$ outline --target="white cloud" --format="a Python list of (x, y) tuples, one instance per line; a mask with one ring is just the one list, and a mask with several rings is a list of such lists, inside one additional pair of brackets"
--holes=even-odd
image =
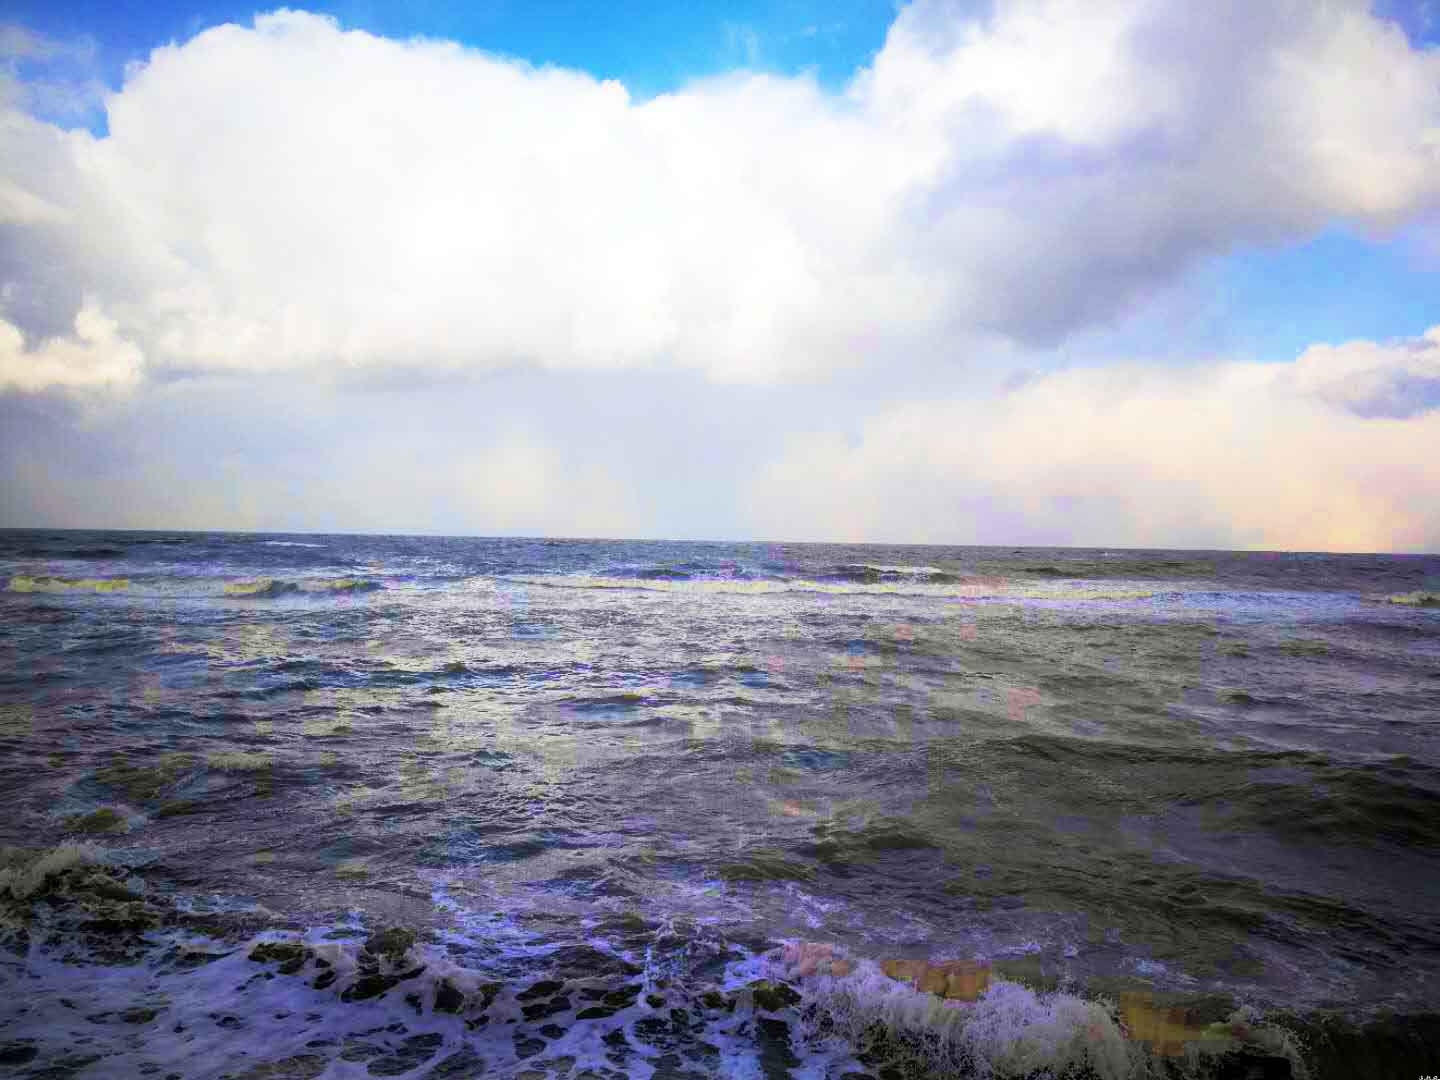
[(22, 108), (51, 119), (82, 119), (100, 105), (106, 88), (93, 75), (96, 47), (92, 39), (85, 37), (63, 40), (36, 33), (16, 24), (0, 24), (0, 106), (11, 109)]
[(1363, 2), (1225, 0), (1214, 4), (1120, 0), (996, 0), (991, 18), (981, 24), (956, 21), (952, 4), (936, 0), (907, 7), (858, 90), (875, 111), (906, 136), (906, 160), (924, 171), (921, 258), (949, 272), (949, 302), (956, 319), (1039, 344), (1053, 344), (1078, 326), (1108, 320), (1202, 257), (1250, 243), (1284, 243), (1338, 218), (1381, 230), (1435, 203), (1440, 193), (1440, 53), (1412, 51), (1399, 27), (1370, 17)]
[(0, 24), (0, 60), (43, 60), (83, 50), (87, 56), (91, 50), (79, 43), (65, 43), (34, 32), (16, 24)]
[(1440, 408), (1387, 415), (1353, 405), (1370, 397), (1332, 393), (1358, 368), (1383, 386), (1400, 378), (1440, 331), (1418, 341), (1309, 349), (1295, 363), (1193, 365), (1179, 370), (1125, 363), (1037, 373), (1006, 380), (982, 371), (936, 398), (917, 385), (881, 404), (866, 403), (854, 388), (707, 386), (699, 373), (587, 373), (560, 380), (540, 371), (370, 390), (335, 389), (283, 373), (169, 381), (80, 412), (60, 394), (0, 395), (0, 524), (57, 526), (626, 536), (1348, 550), (1440, 550)]
[(920, 0), (901, 13), (874, 65), (841, 96), (826, 96), (811, 80), (734, 75), (636, 104), (621, 86), (569, 71), (530, 68), (441, 42), (386, 40), (287, 10), (157, 50), (108, 101), (109, 137), (62, 131), (10, 109), (0, 121), (0, 281), (27, 301), (0, 311), (32, 341), (69, 324), (85, 294), (117, 322), (115, 349), (140, 349), (150, 369), (325, 372), (682, 366), (722, 381), (765, 381), (955, 349), (978, 334), (1043, 344), (1116, 316), (1201, 258), (1247, 242), (1285, 242), (1338, 218), (1381, 230), (1437, 205), (1440, 181), (1440, 54), (1411, 49), (1400, 29), (1370, 16), (1362, 0), (1190, 3), (1179, 0), (998, 0), (983, 20), (939, 0)]
[[(1389, 387), (1417, 366), (1415, 347), (1354, 344), (1339, 349), (1311, 348), (1294, 365), (1227, 364), (1173, 371), (1127, 365), (1069, 370), (1032, 378), (1007, 394), (897, 406), (870, 418), (857, 445), (823, 429), (795, 439), (786, 454), (760, 471), (745, 500), (751, 528), (758, 534), (837, 540), (1375, 551), (1440, 550), (1440, 415), (1432, 388), (1429, 410), (1357, 408), (1390, 398)], [(1367, 377), (1356, 393), (1350, 379), (1357, 370)], [(1439, 327), (1425, 338), (1432, 349)]]
[(1415, 341), (1384, 344), (1363, 341), (1351, 342), (1339, 346), (1317, 345), (1307, 350), (1296, 362), (1295, 380), (1302, 390), (1363, 417), (1409, 417), (1440, 408), (1440, 326)]
[(93, 304), (87, 304), (75, 317), (73, 338), (50, 338), (27, 350), (22, 332), (10, 323), (0, 319), (0, 390), (35, 391), (55, 387), (77, 390), (111, 389), (128, 391), (139, 378), (144, 359), (140, 349), (117, 334), (117, 324)]
[(0, 225), (64, 224), (68, 219), (67, 213), (39, 196), (9, 181), (0, 178)]

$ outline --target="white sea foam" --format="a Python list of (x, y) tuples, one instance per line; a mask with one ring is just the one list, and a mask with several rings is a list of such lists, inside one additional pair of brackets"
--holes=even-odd
[(157, 575), (108, 578), (73, 578), (17, 574), (10, 577), (4, 588), (11, 593), (66, 594), (115, 594), (143, 600), (231, 599), (238, 600), (314, 599), (335, 596), (348, 597), (382, 590), (386, 586), (367, 578), (345, 577), (297, 577), (292, 580), (264, 577), (243, 579), (182, 573), (173, 576)]
[[(1161, 1065), (1154, 1048), (1125, 1030), (1114, 1002), (1065, 991), (1040, 992), (1014, 981), (994, 977), (973, 1002), (940, 998), (885, 975), (871, 959), (852, 956), (838, 947), (823, 947), (825, 962), (805, 964), (805, 948), (797, 944), (757, 958), (745, 975), (799, 980), (809, 1001), (820, 1008), (807, 1016), (808, 1030), (815, 1031), (822, 1022), (860, 1049), (880, 1039), (910, 1059), (911, 1067), (931, 1076), (968, 1076), (983, 1079), (1028, 1076), (1060, 1076), (1074, 1070), (1105, 1080), (1146, 1080), (1161, 1076), (1200, 1080), (1213, 1075), (1222, 1056), (1243, 1045), (1288, 1060), (1296, 1080), (1309, 1076), (1295, 1037), (1254, 1010), (1243, 1006), (1223, 1021), (1196, 1033), (1184, 1028), (1178, 1033), (1192, 1035), (1169, 1060), (1175, 1069)], [(835, 974), (834, 960), (845, 960), (850, 970)]]
[(207, 763), (211, 768), (225, 772), (260, 772), (273, 768), (274, 759), (272, 754), (240, 751), (211, 753), (207, 758)]
[[(153, 1068), (203, 1080), (227, 1073), (245, 1076), (263, 1063), (307, 1058), (333, 1076), (363, 1075), (367, 1059), (406, 1072), (435, 1067), (452, 1053), (477, 1053), (498, 1076), (544, 1060), (518, 1058), (518, 1042), (534, 1038), (519, 992), (542, 974), (555, 943), (541, 945), (509, 918), (471, 914), (439, 887), (435, 897), (461, 924), (435, 944), (417, 940), (390, 956), (361, 958), (363, 928), (353, 918), (338, 941), (333, 930), (260, 934), (238, 948), (175, 931), (160, 935), (147, 962), (114, 967), (65, 964), (34, 948), (20, 964), (0, 972), (0, 990), (22, 979), (24, 1000), (0, 993), (0, 1017), (11, 1039), (32, 1041), (52, 1059), (83, 1038), (86, 1054), (102, 1054), (95, 1075), (138, 1075)], [(802, 992), (798, 1007), (786, 1010), (793, 1077), (817, 1079), (863, 1068), (853, 1055), (877, 1039), (909, 1060), (917, 1075), (992, 1078), (1051, 1075), (1082, 1067), (1101, 1080), (1140, 1080), (1161, 1074), (1146, 1047), (1126, 1037), (1112, 1004), (1067, 993), (1041, 993), (999, 978), (973, 1003), (943, 1000), (885, 976), (871, 959), (851, 957), (848, 975), (830, 967), (803, 975), (785, 949), (756, 954), (743, 949), (706, 985), (684, 985), (683, 968), (660, 959), (722, 951), (704, 935), (677, 924), (655, 930), (640, 992), (603, 1019), (581, 1021), (567, 1016), (587, 1003), (576, 991), (593, 987), (604, 994), (633, 979), (599, 975), (567, 979), (565, 992), (577, 997), (543, 1045), (545, 1057), (573, 1056), (575, 1072), (616, 1067), (606, 1035), (623, 1025), (632, 1033), (624, 1072), (647, 1078), (662, 1051), (634, 1036), (636, 1021), (664, 1025), (672, 1007), (687, 1007), (704, 1019), (703, 1040), (719, 1052), (704, 1070), (709, 1075), (757, 1078), (765, 1075), (756, 1015), (761, 1005), (755, 980), (786, 978)], [(70, 844), (42, 856), (0, 850), (0, 879), (12, 893), (29, 895), (55, 873), (102, 857), (95, 848)], [(1240, 1011), (1226, 1023), (1245, 1026), (1248, 1042), (1291, 1059), (1300, 1080), (1306, 1076), (1292, 1039), (1252, 1011)], [(1187, 1045), (1169, 1076), (1201, 1078), (1211, 1075), (1218, 1055), (1236, 1044), (1226, 1031)], [(300, 946), (307, 951), (302, 971), (280, 974), (280, 956), (251, 958), (257, 944)], [(349, 992), (378, 964), (379, 973), (403, 978), (383, 995), (364, 1000)], [(532, 975), (498, 980), (494, 967), (520, 960)], [(735, 1003), (729, 1008), (698, 1007), (706, 987)], [(481, 948), (493, 959), (480, 963), (450, 949), (450, 944)], [(436, 1006), (459, 995), (465, 1000), (454, 1014)], [(407, 1053), (415, 1055), (412, 1067), (400, 1069)], [(612, 948), (597, 938), (590, 943), (603, 952)]]
[(686, 580), (615, 577), (580, 573), (564, 575), (518, 575), (505, 578), (508, 583), (560, 589), (595, 590), (620, 590), (702, 596), (729, 595), (764, 596), (809, 593), (838, 596), (886, 596), (943, 599), (1021, 599), (1067, 601), (1114, 601), (1148, 599), (1157, 595), (1157, 589), (1111, 582), (1106, 584), (1013, 580), (1004, 581), (927, 583), (920, 574), (919, 580), (895, 582), (836, 582), (801, 579), (777, 580), (690, 579)]
[(920, 1067), (940, 1076), (950, 1072), (984, 1078), (1028, 1073), (1048, 1069), (1057, 1074), (1068, 1068), (1089, 1068), (1102, 1080), (1130, 1080), (1130, 1051), (1116, 1020), (1103, 1004), (1066, 993), (1039, 994), (1017, 983), (995, 980), (974, 1004), (941, 999), (886, 976), (873, 961), (861, 957), (847, 976), (820, 974), (806, 980), (806, 991), (833, 1024), (852, 1044), (863, 1046), (880, 1031), (910, 1052)]

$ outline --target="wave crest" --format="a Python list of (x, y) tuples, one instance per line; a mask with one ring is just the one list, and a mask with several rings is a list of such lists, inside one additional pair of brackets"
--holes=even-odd
[(41, 576), (16, 575), (11, 577), (7, 587), (8, 591), (20, 593), (34, 592), (43, 593), (89, 592), (98, 593), (126, 591), (131, 583), (125, 578), (110, 579), (96, 578), (75, 579)]
[(1385, 599), (1386, 603), (1416, 607), (1440, 607), (1440, 593), (1425, 591), (1418, 591), (1409, 593), (1388, 595)]
[(225, 595), (234, 597), (265, 598), (299, 594), (355, 594), (380, 590), (383, 586), (371, 580), (349, 578), (327, 579), (304, 579), (297, 582), (270, 578), (260, 578), (252, 580), (226, 583), (223, 590)]

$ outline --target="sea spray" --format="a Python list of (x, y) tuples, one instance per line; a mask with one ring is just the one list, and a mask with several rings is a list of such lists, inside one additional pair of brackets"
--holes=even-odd
[[(1064, 993), (1038, 994), (1019, 984), (995, 979), (975, 1002), (941, 998), (889, 977), (873, 959), (843, 959), (845, 974), (817, 973), (804, 980), (806, 997), (823, 1015), (825, 1025), (868, 1055), (924, 1076), (964, 1075), (981, 1078), (1023, 1076), (1048, 1069), (1058, 1074), (1087, 1067), (1098, 1080), (1130, 1080), (1131, 1058), (1119, 1025), (1105, 1005)], [(793, 977), (804, 962), (788, 963), (783, 952), (776, 957), (779, 972)]]
[[(1285, 1063), (1293, 1080), (1306, 1080), (1310, 1075), (1297, 1036), (1252, 1008), (1242, 1005), (1218, 1023), (1202, 1026), (1173, 1021), (1183, 1010), (1150, 1009), (1136, 994), (1123, 1007), (1105, 997), (1088, 997), (1066, 990), (1042, 992), (1004, 978), (987, 978), (967, 1000), (921, 989), (928, 964), (898, 965), (921, 973), (915, 979), (895, 978), (883, 969), (894, 964), (853, 957), (835, 946), (794, 942), (765, 956), (775, 977), (795, 981), (803, 988), (807, 1036), (837, 1035), (856, 1048), (862, 1061), (897, 1069), (915, 1078), (973, 1077), (979, 1080), (1080, 1076), (1097, 1080), (1200, 1080), (1216, 1076), (1229, 1063)], [(939, 983), (953, 992), (955, 979)]]

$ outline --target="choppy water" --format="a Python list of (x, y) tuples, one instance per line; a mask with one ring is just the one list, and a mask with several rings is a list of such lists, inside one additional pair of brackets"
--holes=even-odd
[[(92, 859), (171, 914), (98, 965), (95, 937), (55, 903), (10, 913), (9, 952), (0, 954), (0, 1073), (92, 1076), (611, 1075), (874, 1076), (844, 1041), (767, 1030), (765, 1014), (722, 1011), (682, 1032), (666, 1010), (776, 971), (773, 950), (784, 941), (828, 942), (858, 960), (977, 958), (1040, 991), (1209, 995), (1362, 1025), (1382, 1013), (1422, 1016), (1440, 1001), (1440, 619), (1424, 594), (1440, 585), (1440, 557), (263, 535), (6, 532), (0, 539), (0, 842), (33, 853), (85, 839)], [(416, 930), (417, 994), (346, 1001), (311, 968), (255, 982), (254, 941), (354, 942), (330, 967), (348, 975), (367, 934), (394, 925)], [(437, 1008), (447, 986), (500, 985), (493, 1023), (469, 1025)], [(206, 931), (242, 948), (210, 963), (186, 963), (174, 947)], [(528, 1017), (524, 987), (559, 972), (567, 1007)], [(577, 1020), (587, 988), (632, 997), (615, 1015)], [(282, 1074), (256, 1063), (306, 1059)]]

